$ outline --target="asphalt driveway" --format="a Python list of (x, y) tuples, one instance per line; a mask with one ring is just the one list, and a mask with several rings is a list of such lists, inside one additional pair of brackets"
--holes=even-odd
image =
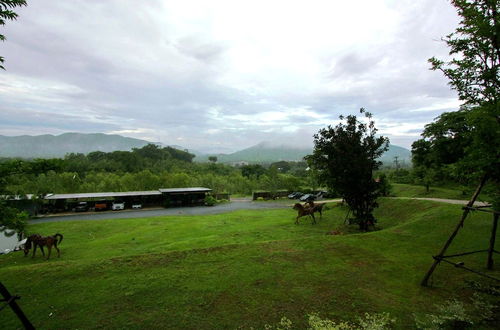
[(230, 202), (211, 206), (176, 207), (172, 208), (160, 208), (137, 210), (109, 211), (82, 213), (76, 213), (61, 215), (54, 215), (36, 218), (29, 221), (31, 223), (37, 223), (84, 220), (99, 220), (112, 219), (135, 218), (149, 217), (171, 215), (186, 215), (215, 214), (224, 213), (244, 209), (257, 209), (286, 208), (290, 207), (288, 204), (275, 202), (254, 202), (249, 199), (235, 199)]

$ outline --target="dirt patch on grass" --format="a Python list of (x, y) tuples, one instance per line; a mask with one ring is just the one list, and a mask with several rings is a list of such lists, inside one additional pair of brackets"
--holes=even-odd
[(195, 256), (201, 254), (206, 254), (230, 251), (240, 247), (240, 245), (235, 244), (231, 245), (227, 245), (205, 248), (187, 250), (166, 252), (167, 253), (156, 253), (110, 258), (109, 261), (114, 264), (125, 264), (131, 266), (148, 266), (163, 265), (183, 260), (191, 256)]

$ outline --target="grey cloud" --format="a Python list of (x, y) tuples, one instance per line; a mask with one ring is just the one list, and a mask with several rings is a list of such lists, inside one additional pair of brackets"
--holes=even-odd
[[(226, 116), (303, 108), (325, 115), (333, 121), (341, 114), (356, 113), (360, 107), (365, 107), (377, 117), (387, 121), (420, 123), (429, 122), (442, 111), (410, 112), (409, 110), (426, 107), (431, 102), (455, 98), (443, 78), (438, 72), (429, 72), (426, 59), (440, 52), (439, 43), (429, 49), (429, 32), (440, 7), (425, 1), (428, 8), (439, 8), (434, 12), (418, 13), (416, 17), (409, 18), (397, 38), (384, 49), (374, 49), (368, 53), (346, 50), (340, 58), (325, 56), (324, 67), (325, 78), (339, 84), (352, 83), (353, 88), (341, 92), (307, 91), (299, 90), (283, 93), (257, 95), (215, 82), (226, 72), (224, 57), (231, 45), (194, 34), (173, 38), (168, 28), (156, 26), (151, 16), (160, 2), (144, 2), (138, 9), (135, 1), (110, 1), (34, 2), (22, 10), (18, 21), (6, 26), (7, 42), (3, 44), (2, 55), (6, 57), (8, 72), (16, 75), (67, 84), (79, 89), (78, 93), (54, 90), (49, 96), (55, 99), (39, 102), (27, 97), (21, 100), (0, 94), (1, 130), (6, 130), (10, 127), (34, 127), (64, 131), (110, 131), (128, 128), (143, 128), (156, 131), (166, 144), (183, 144), (168, 140), (180, 137), (188, 139), (186, 147), (229, 150), (252, 145), (260, 141), (281, 139), (306, 144), (312, 142), (312, 136), (319, 128), (310, 117), (292, 114), (288, 120), (302, 127), (296, 132), (285, 132), (279, 125), (266, 127), (244, 126), (236, 120), (228, 120)], [(208, 109), (218, 108), (220, 118), (213, 118)], [(210, 128), (220, 129), (219, 133), (209, 134), (204, 132)], [(154, 54), (150, 54), (146, 46), (154, 46)], [(335, 69), (331, 68), (331, 62), (336, 62)]]
[(219, 59), (226, 49), (222, 44), (217, 43), (214, 41), (207, 43), (206, 41), (200, 40), (194, 36), (186, 37), (179, 40), (175, 43), (175, 47), (182, 53), (186, 55), (194, 58), (200, 61), (210, 63), (215, 61)]

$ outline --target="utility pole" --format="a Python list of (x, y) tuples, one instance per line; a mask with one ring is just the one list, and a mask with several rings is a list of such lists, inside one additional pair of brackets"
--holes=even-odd
[(394, 161), (396, 169), (397, 172), (399, 169), (399, 162), (398, 160), (399, 156), (394, 156)]

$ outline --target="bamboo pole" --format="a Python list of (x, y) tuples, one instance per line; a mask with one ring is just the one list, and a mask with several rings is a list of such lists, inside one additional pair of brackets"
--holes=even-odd
[(422, 286), (428, 286), (428, 282), (430, 277), (434, 271), (437, 266), (440, 262), (446, 251), (451, 244), (461, 227), (463, 227), (464, 222), (470, 210), (469, 208), (473, 206), (483, 187), (487, 180), (487, 175), (484, 175), (481, 180), (481, 181), (472, 197), (468, 203), (465, 208), (461, 219), (441, 250), (438, 255), (434, 257), (434, 261), (421, 283)]
[(26, 330), (27, 329), (35, 329), (34, 327), (25, 315), (22, 310), (19, 306), (16, 301), (16, 300), (20, 298), (16, 296), (12, 296), (4, 285), (0, 282), (0, 293), (4, 298), (7, 303), (18, 317), (19, 319), (22, 323)]
[(493, 258), (493, 254), (495, 246), (496, 233), (498, 224), (499, 213), (494, 213), (493, 225), (490, 239), (490, 243), (488, 251), (488, 257), (487, 268), (492, 271), (494, 263)]

